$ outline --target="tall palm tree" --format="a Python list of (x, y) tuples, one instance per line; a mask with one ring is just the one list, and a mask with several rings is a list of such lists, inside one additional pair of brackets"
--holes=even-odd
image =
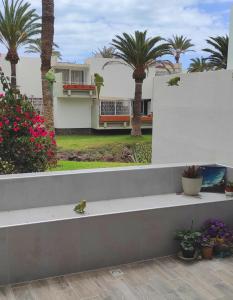
[(195, 58), (191, 59), (191, 62), (189, 67), (188, 70), (189, 73), (198, 72), (202, 72), (211, 70), (211, 66), (206, 62), (206, 58), (200, 57), (202, 58)]
[(212, 47), (210, 48), (206, 48), (202, 50), (204, 51), (210, 54), (210, 55), (207, 60), (208, 62), (215, 70), (226, 69), (227, 67), (228, 52), (229, 38), (227, 34), (226, 36), (222, 36), (212, 37), (206, 40), (207, 44)]
[[(29, 45), (25, 48), (25, 52), (28, 53), (40, 54), (41, 56), (42, 48), (41, 50), (41, 45), (42, 43), (40, 38), (36, 39), (34, 39), (30, 41)], [(57, 49), (59, 49), (59, 46), (55, 43), (53, 43), (53, 47), (52, 54), (53, 56), (57, 56), (60, 60), (62, 57), (61, 52)]]
[(116, 51), (114, 47), (109, 47), (105, 46), (101, 49), (98, 49), (98, 51), (95, 51), (94, 54), (96, 56), (101, 56), (103, 58), (114, 58), (115, 51)]
[(190, 49), (190, 48), (194, 46), (191, 42), (191, 39), (187, 39), (189, 38), (183, 36), (183, 35), (180, 36), (176, 35), (172, 35), (174, 36), (166, 41), (169, 43), (170, 49), (170, 54), (173, 55), (177, 64), (181, 61), (180, 60), (181, 55), (187, 53), (185, 52), (194, 51)]
[(135, 31), (134, 35), (123, 33), (122, 36), (117, 35), (115, 39), (112, 40), (112, 45), (116, 50), (114, 56), (122, 61), (112, 61), (105, 63), (104, 68), (107, 64), (116, 63), (122, 63), (128, 66), (132, 69), (133, 73), (133, 78), (135, 81), (135, 96), (133, 104), (133, 109), (132, 128), (131, 135), (136, 136), (141, 136), (141, 111), (142, 89), (143, 82), (146, 77), (146, 72), (150, 66), (156, 66), (157, 63), (156, 60), (169, 52), (169, 47), (167, 43), (160, 43), (163, 39), (159, 36), (152, 38), (147, 38), (147, 31), (142, 32), (138, 31)]
[(41, 47), (41, 66), (42, 88), (43, 99), (44, 115), (46, 124), (49, 129), (54, 127), (53, 104), (53, 97), (51, 88), (48, 81), (46, 79), (46, 75), (51, 68), (51, 59), (53, 47), (54, 31), (54, 0), (42, 0), (42, 27), (41, 42), (42, 40)]
[(7, 49), (6, 60), (10, 62), (11, 66), (11, 84), (13, 89), (15, 89), (17, 84), (16, 77), (16, 66), (19, 60), (18, 49), (22, 46), (26, 45), (34, 36), (40, 33), (40, 23), (38, 22), (40, 18), (37, 14), (35, 9), (31, 9), (31, 4), (22, 0), (2, 0), (3, 9), (0, 12), (0, 41)]

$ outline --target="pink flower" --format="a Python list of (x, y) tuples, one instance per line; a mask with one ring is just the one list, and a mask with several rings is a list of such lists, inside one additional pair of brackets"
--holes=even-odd
[(0, 143), (4, 142), (3, 141), (3, 137), (0, 136)]
[(3, 122), (0, 122), (0, 128), (4, 127), (3, 126)]

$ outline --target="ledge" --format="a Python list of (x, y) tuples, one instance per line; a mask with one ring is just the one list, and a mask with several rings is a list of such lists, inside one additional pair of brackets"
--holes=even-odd
[(211, 203), (233, 201), (233, 198), (224, 196), (226, 194), (206, 193), (202, 193), (196, 197), (191, 197), (183, 195), (170, 194), (128, 198), (111, 200), (97, 201), (87, 203), (87, 208), (85, 214), (79, 214), (73, 211), (75, 204), (63, 205), (19, 210), (0, 212), (0, 228), (33, 224), (66, 220), (96, 217), (106, 215), (114, 215), (127, 213), (176, 207), (195, 205), (201, 205)]

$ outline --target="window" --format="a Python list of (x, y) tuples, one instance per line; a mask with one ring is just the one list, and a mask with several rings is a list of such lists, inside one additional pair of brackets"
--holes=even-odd
[(63, 84), (68, 84), (70, 83), (69, 78), (69, 69), (56, 69), (55, 72), (58, 73), (62, 73), (62, 78)]
[(130, 113), (130, 101), (101, 101), (101, 107), (100, 111), (101, 115), (129, 115)]
[(146, 116), (147, 115), (151, 114), (151, 99), (143, 99), (141, 103), (141, 114)]
[(111, 101), (101, 101), (101, 115), (115, 115), (115, 102)]
[(71, 74), (71, 84), (83, 84), (84, 82), (84, 72), (82, 71), (73, 71), (72, 69)]
[(130, 113), (130, 109), (129, 102), (127, 101), (117, 101), (116, 104), (116, 115), (129, 115)]

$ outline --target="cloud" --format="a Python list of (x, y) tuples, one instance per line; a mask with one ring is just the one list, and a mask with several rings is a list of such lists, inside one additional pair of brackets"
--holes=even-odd
[[(229, 5), (233, 0), (126, 0), (108, 0), (104, 1), (94, 0), (77, 1), (73, 0), (55, 0), (56, 21), (55, 22), (55, 40), (60, 46), (64, 59), (71, 60), (82, 61), (95, 50), (111, 42), (112, 38), (117, 34), (124, 32), (132, 32), (136, 30), (148, 30), (149, 35), (160, 35), (166, 38), (174, 34), (183, 34), (192, 39), (195, 46), (195, 50), (200, 51), (205, 44), (205, 39), (209, 36), (221, 34), (226, 34), (228, 31), (228, 21), (226, 21), (226, 8), (229, 12)], [(30, 0), (33, 6), (41, 13), (41, 0)], [(223, 9), (216, 12), (210, 8), (217, 5), (222, 5)], [(206, 4), (209, 8), (204, 8)]]

